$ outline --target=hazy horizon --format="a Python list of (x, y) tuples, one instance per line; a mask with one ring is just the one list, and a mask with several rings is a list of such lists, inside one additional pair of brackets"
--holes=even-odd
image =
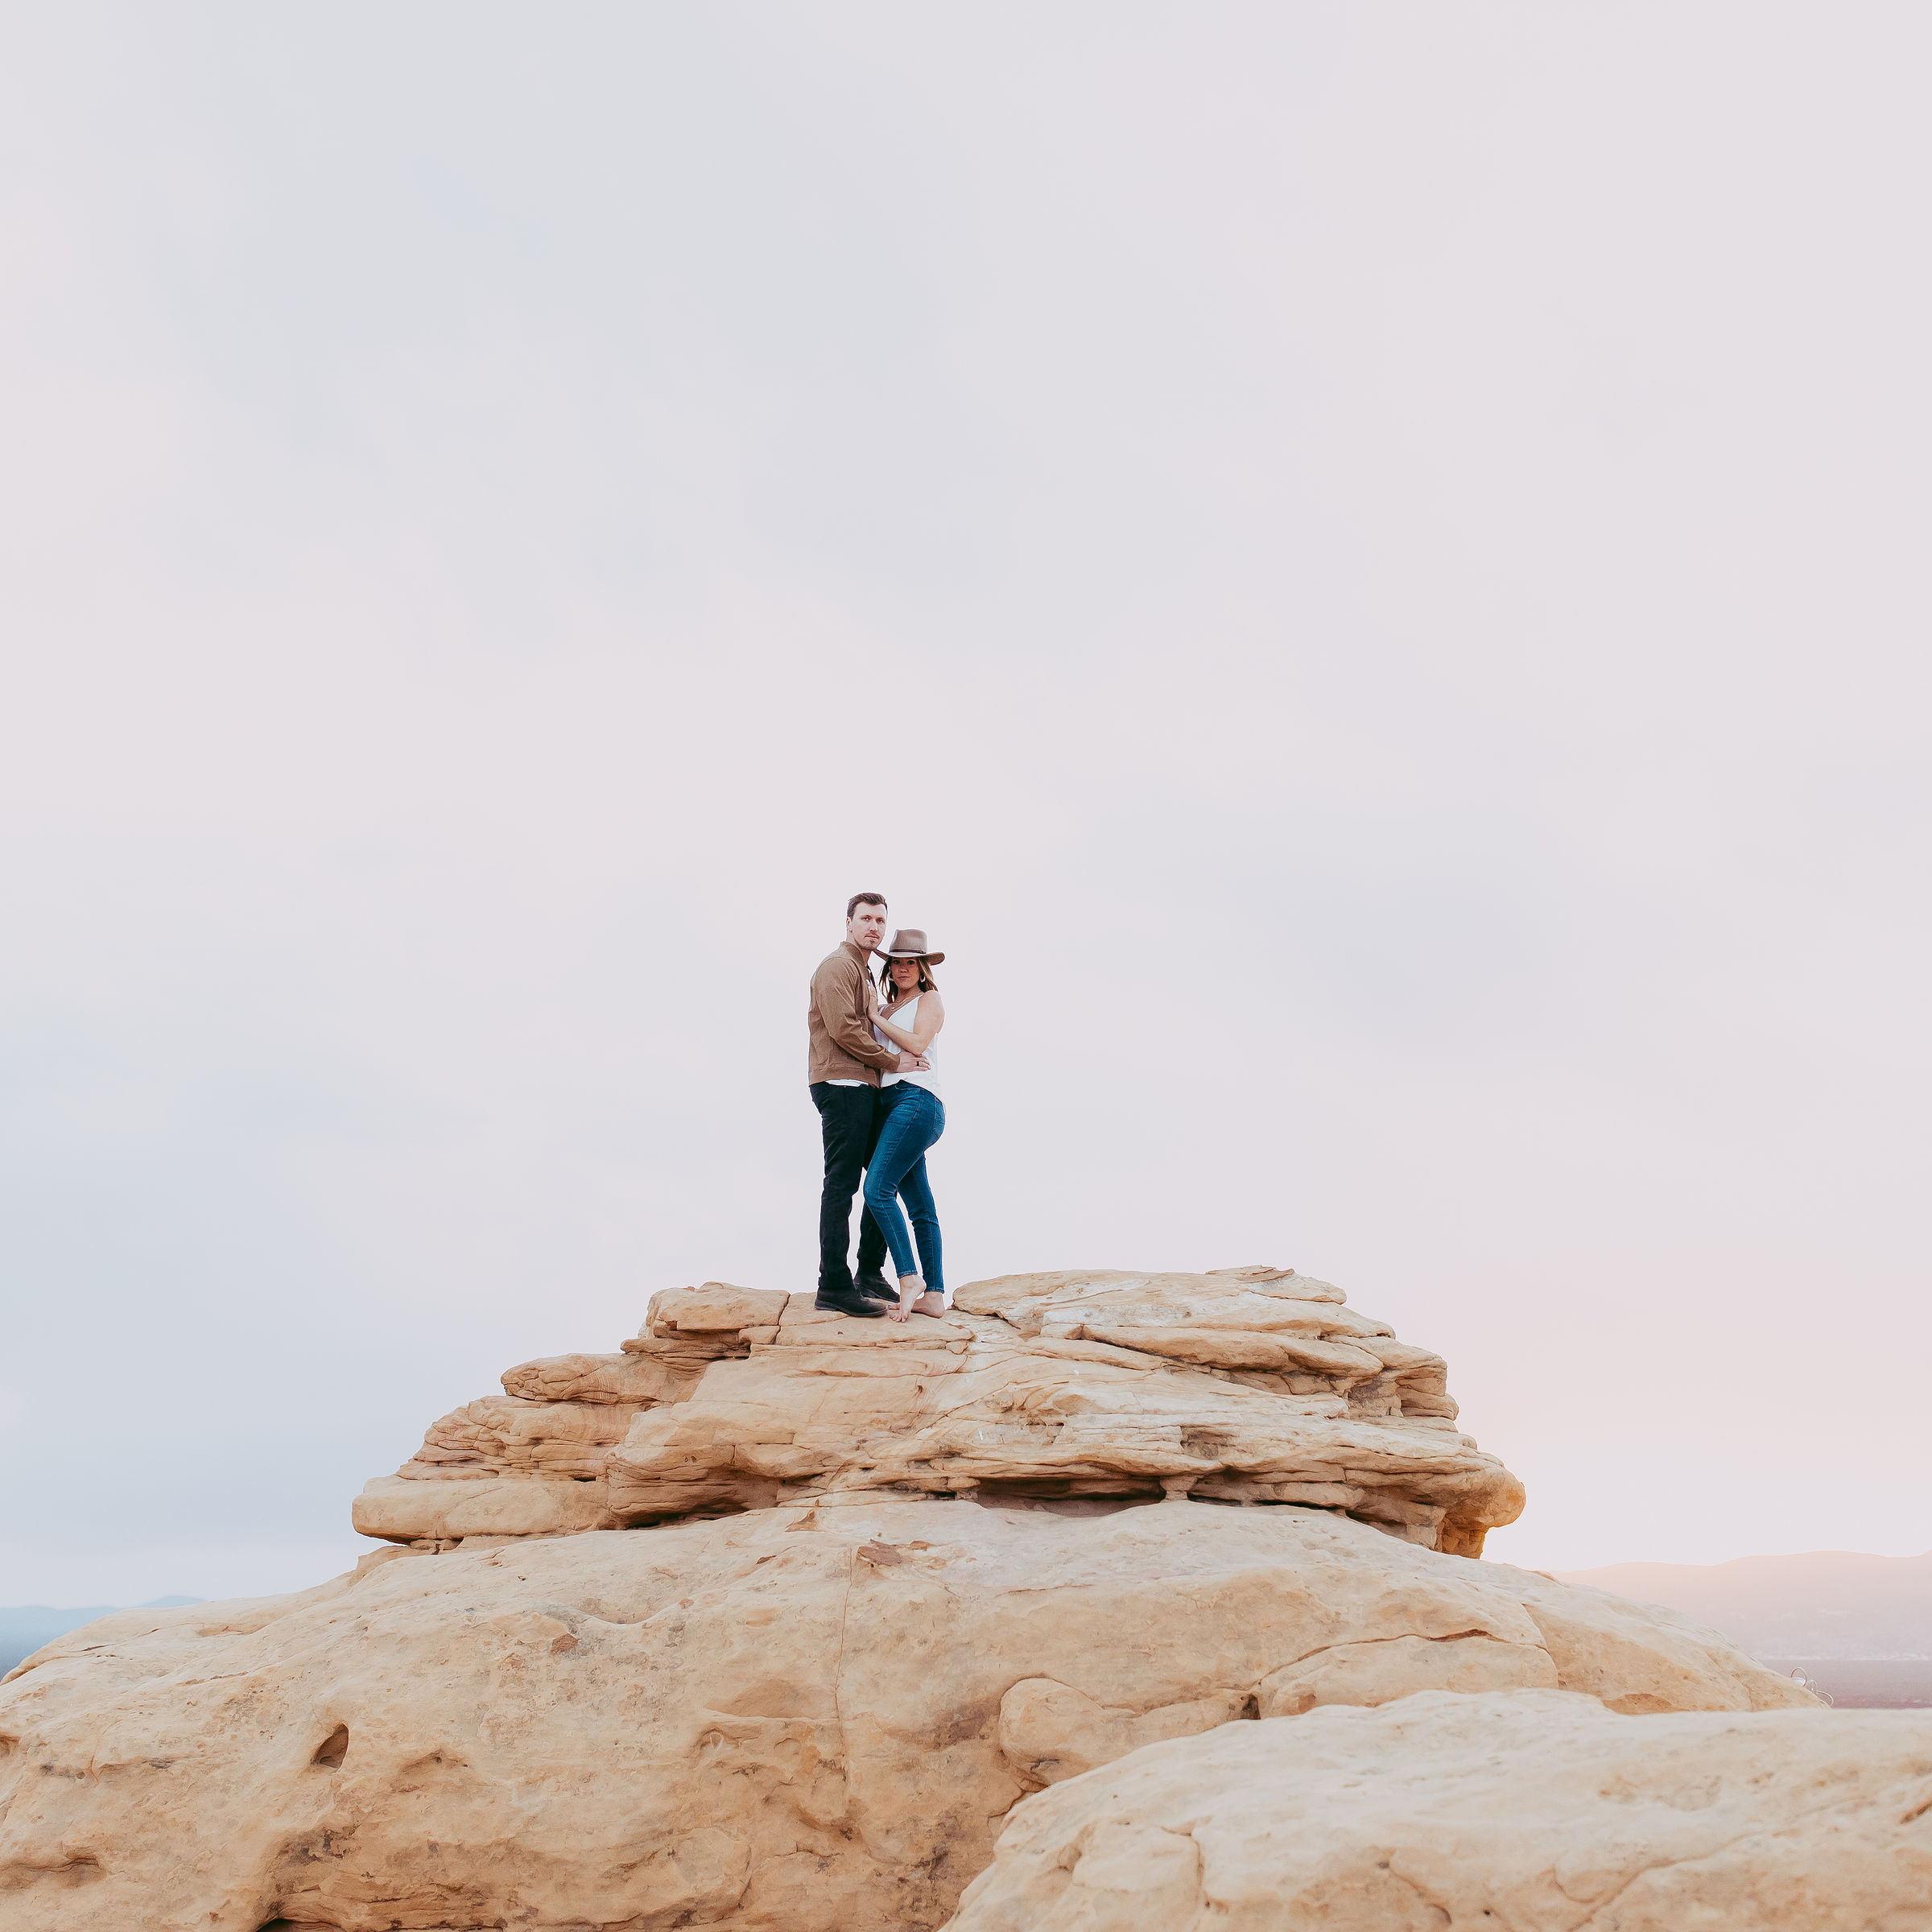
[(518, 1360), (617, 1346), (658, 1287), (710, 1278), (809, 1287), (818, 1151), (803, 1078), (803, 986), (861, 887), (947, 950), (948, 1129), (931, 1162), (954, 1280), (1063, 1266), (1294, 1265), (1446, 1358), (1467, 1429), (1525, 1480), (1530, 1509), (1490, 1552), (1542, 1568), (1932, 1543), (1920, 1490), (1932, 1421), (1884, 1372), (1932, 1354), (1922, 1228), (1928, 1039), (1927, 273), (1914, 247), (1932, 139), (1917, 98), (1932, 21), (1905, 6), (1300, 6), (778, 9), (80, 4), (12, 11), (0, 203), (8, 704), (0, 716), (0, 1599), (73, 1604), (298, 1587), (353, 1559), (349, 1498)]

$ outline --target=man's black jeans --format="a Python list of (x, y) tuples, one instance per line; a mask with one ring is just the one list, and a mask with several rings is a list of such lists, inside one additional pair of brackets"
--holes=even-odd
[[(853, 1285), (848, 1261), (852, 1204), (876, 1144), (883, 1117), (881, 1090), (871, 1085), (847, 1088), (824, 1082), (812, 1084), (809, 1090), (821, 1120), (824, 1163), (819, 1220), (819, 1292), (848, 1293)], [(857, 1268), (861, 1276), (881, 1276), (887, 1249), (885, 1235), (869, 1212), (862, 1210)]]

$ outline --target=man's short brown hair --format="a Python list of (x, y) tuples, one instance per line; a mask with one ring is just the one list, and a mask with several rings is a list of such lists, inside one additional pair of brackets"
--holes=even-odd
[(861, 892), (853, 895), (848, 903), (845, 914), (848, 922), (857, 907), (860, 904), (876, 904), (882, 908), (886, 906), (888, 902), (883, 896), (873, 892)]

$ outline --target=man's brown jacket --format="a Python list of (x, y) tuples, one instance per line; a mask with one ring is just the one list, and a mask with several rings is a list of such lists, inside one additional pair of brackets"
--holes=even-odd
[(837, 1080), (857, 1080), (876, 1087), (881, 1071), (894, 1071), (899, 1058), (896, 1049), (880, 1044), (871, 1028), (877, 1008), (877, 994), (867, 968), (867, 954), (848, 940), (820, 964), (812, 976), (808, 1018), (808, 1080), (811, 1084)]

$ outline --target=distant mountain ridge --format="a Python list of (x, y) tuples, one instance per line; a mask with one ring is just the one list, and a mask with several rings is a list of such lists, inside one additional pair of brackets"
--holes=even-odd
[(0, 1674), (6, 1672), (53, 1639), (82, 1625), (126, 1608), (151, 1608), (190, 1606), (204, 1600), (183, 1596), (168, 1596), (134, 1606), (101, 1605), (82, 1607), (59, 1607), (40, 1605), (0, 1606)]
[(1562, 1579), (1678, 1610), (1724, 1633), (1761, 1660), (1932, 1660), (1932, 1551), (1913, 1557), (1890, 1557), (1841, 1551), (1818, 1551), (1790, 1555), (1748, 1557), (1716, 1565), (1635, 1563), (1560, 1573)]

